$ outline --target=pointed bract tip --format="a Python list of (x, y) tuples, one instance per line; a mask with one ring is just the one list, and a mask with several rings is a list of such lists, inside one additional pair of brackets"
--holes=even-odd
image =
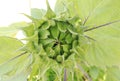
[(47, 9), (51, 9), (50, 6), (50, 5), (48, 1), (49, 0), (46, 0), (47, 8)]

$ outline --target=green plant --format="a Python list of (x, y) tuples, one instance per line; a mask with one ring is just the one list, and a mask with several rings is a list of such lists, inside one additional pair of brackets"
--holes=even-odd
[[(31, 24), (23, 22), (10, 25), (10, 26), (14, 31), (21, 30), (25, 33), (26, 37), (24, 40), (28, 43), (24, 44), (22, 42), (15, 38), (3, 36), (0, 37), (0, 74), (0, 81), (57, 81), (119, 81), (120, 79), (119, 75), (120, 71), (119, 67), (120, 45), (119, 40), (120, 42), (120, 34), (119, 36), (120, 28), (119, 16), (120, 8), (119, 10), (120, 5), (119, 0), (114, 0), (114, 2), (111, 0), (57, 0), (55, 11), (53, 12), (47, 0), (47, 11), (40, 9), (31, 9), (31, 16), (23, 14), (32, 20)], [(11, 32), (9, 33), (14, 33), (13, 30), (7, 28)], [(18, 80), (17, 76), (21, 75), (22, 72), (23, 74)], [(1, 30), (7, 29), (6, 28), (2, 28)], [(4, 35), (5, 32), (0, 35)], [(10, 34), (6, 36), (12, 36)]]

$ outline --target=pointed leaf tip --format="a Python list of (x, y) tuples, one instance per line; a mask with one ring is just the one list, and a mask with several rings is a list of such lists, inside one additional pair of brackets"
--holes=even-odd
[(50, 7), (48, 0), (46, 0), (47, 10), (45, 17), (49, 19), (55, 17), (56, 15), (52, 10)]

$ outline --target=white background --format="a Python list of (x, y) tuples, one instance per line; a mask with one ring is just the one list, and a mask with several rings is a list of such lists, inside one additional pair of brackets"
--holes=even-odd
[[(22, 13), (30, 14), (30, 8), (41, 8), (46, 9), (46, 0), (0, 0), (0, 27), (6, 26), (14, 22), (24, 21), (28, 21), (30, 20), (19, 13)], [(50, 4), (52, 9), (54, 8), (54, 3), (55, 5), (56, 0), (48, 0)]]

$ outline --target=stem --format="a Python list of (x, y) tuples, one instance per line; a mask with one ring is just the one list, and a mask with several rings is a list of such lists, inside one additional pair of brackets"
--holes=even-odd
[(61, 77), (60, 79), (59, 77), (59, 81), (62, 81)]
[(88, 74), (89, 73), (85, 72), (83, 68), (79, 65), (77, 65), (77, 66), (81, 71), (84, 75), (86, 79), (87, 77), (88, 81), (92, 81), (92, 80)]
[(106, 26), (119, 22), (120, 22), (120, 20), (116, 20), (116, 21), (109, 22), (98, 26), (93, 27), (89, 29), (86, 29), (84, 32), (90, 31), (96, 29)]
[(74, 81), (74, 72), (72, 72), (72, 81)]
[(85, 25), (89, 18), (91, 14), (89, 12), (89, 14), (85, 19), (83, 23), (83, 25)]
[(64, 70), (64, 81), (67, 81), (67, 76), (66, 67)]

